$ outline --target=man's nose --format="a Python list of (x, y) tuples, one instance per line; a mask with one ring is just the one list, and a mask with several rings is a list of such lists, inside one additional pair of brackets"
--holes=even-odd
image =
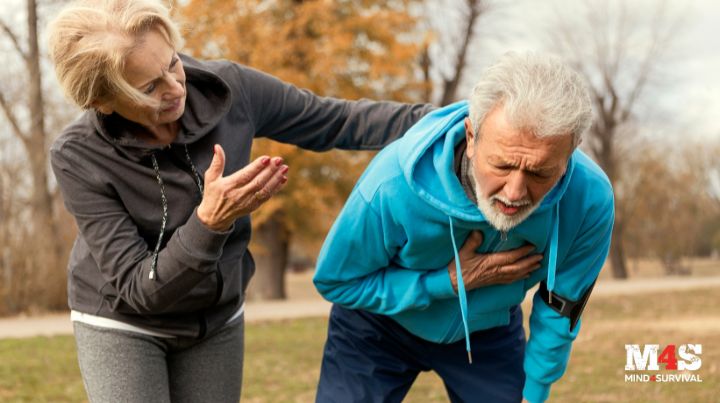
[(508, 177), (504, 190), (504, 194), (507, 199), (512, 202), (520, 201), (526, 199), (528, 193), (527, 190), (527, 186), (525, 174), (521, 171), (513, 171)]

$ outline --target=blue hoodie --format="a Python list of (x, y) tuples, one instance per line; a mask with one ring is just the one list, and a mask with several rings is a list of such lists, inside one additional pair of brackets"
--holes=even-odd
[[(376, 156), (358, 182), (332, 228), (321, 250), (314, 278), (315, 287), (328, 300), (346, 307), (390, 316), (410, 332), (431, 342), (452, 343), (468, 337), (471, 332), (509, 324), (509, 308), (522, 302), (527, 291), (544, 279), (552, 293), (574, 300), (578, 299), (596, 279), (608, 253), (614, 216), (612, 188), (607, 177), (595, 163), (578, 149), (571, 155), (565, 174), (544, 198), (539, 207), (523, 222), (506, 233), (501, 233), (489, 224), (475, 204), (468, 198), (455, 172), (454, 153), (456, 145), (465, 139), (464, 119), (468, 114), (468, 103), (461, 102), (437, 110), (427, 115), (406, 133)], [(534, 299), (524, 365), (526, 380), (523, 396), (532, 403), (546, 401), (550, 387), (565, 371), (572, 343), (580, 328), (580, 324), (570, 331), (569, 320), (548, 307), (536, 293)], [(481, 230), (484, 240), (477, 252), (483, 253), (513, 249), (529, 243), (544, 255), (541, 265), (529, 278), (509, 284), (488, 286), (466, 292), (459, 280), (457, 295), (451, 284), (447, 267), (472, 230)]]

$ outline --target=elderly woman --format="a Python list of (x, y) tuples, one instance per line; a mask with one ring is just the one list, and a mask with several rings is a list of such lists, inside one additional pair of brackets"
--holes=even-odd
[(265, 156), (248, 161), (254, 137), (266, 137), (312, 150), (345, 149), (377, 149), (393, 140), (427, 112), (430, 106), (323, 98), (250, 68), (226, 61), (200, 61), (178, 52), (181, 39), (166, 7), (153, 0), (97, 0), (70, 3), (50, 25), (50, 49), (59, 82), (70, 99), (86, 111), (64, 130), (51, 149), (52, 166), (67, 207), (77, 221), (79, 232), (69, 260), (68, 291), (81, 372), (90, 401), (167, 402), (230, 402), (239, 400), (243, 360), (243, 320), (244, 292), (255, 268), (248, 246), (251, 228), (249, 214), (282, 189), (288, 178), (288, 168), (280, 157)]

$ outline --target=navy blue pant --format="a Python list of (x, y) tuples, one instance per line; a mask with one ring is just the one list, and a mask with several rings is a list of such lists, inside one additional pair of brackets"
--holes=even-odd
[(471, 343), (473, 363), (469, 365), (464, 339), (451, 344), (441, 344), (430, 342), (413, 335), (389, 317), (360, 310), (350, 310), (333, 304), (330, 316), (327, 341), (325, 345), (316, 402), (401, 402), (409, 390), (420, 371), (434, 371), (442, 378), (451, 401), (458, 402), (516, 403), (521, 402), (525, 377), (523, 367), (525, 344), (525, 334), (522, 324), (522, 312), (519, 306), (511, 308), (511, 319), (509, 325), (471, 333)]

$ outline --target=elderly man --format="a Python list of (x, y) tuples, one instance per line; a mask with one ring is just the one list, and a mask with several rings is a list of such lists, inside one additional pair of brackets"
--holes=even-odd
[[(565, 371), (572, 344), (580, 328), (579, 317), (608, 252), (614, 215), (612, 188), (603, 171), (576, 147), (591, 123), (590, 97), (579, 75), (554, 57), (533, 54), (509, 54), (483, 73), (469, 100), (431, 112), (375, 158), (357, 184), (327, 238), (320, 255), (314, 281), (319, 292), (333, 303), (317, 395), (318, 402), (400, 402), (420, 371), (435, 370), (443, 380), (452, 402), (541, 402), (547, 399), (551, 386)], [(530, 339), (526, 342), (520, 305), (527, 291), (539, 283), (530, 318)]]

